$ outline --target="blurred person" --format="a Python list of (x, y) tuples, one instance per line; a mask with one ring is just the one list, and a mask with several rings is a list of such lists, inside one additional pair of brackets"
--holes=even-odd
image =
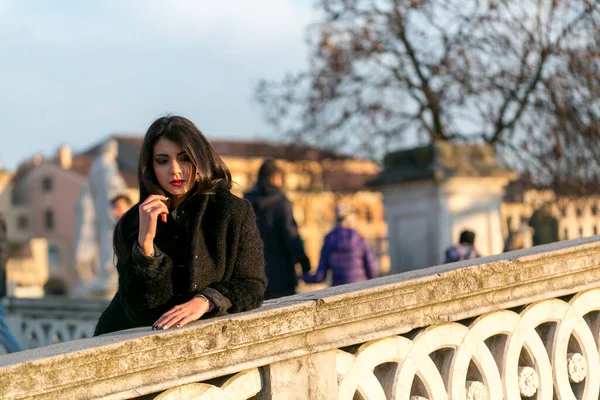
[(312, 275), (305, 273), (302, 279), (307, 283), (320, 283), (326, 279), (328, 271), (332, 270), (332, 286), (363, 281), (378, 277), (379, 268), (370, 247), (357, 230), (353, 228), (355, 215), (351, 208), (344, 205), (340, 205), (335, 208), (336, 227), (325, 236), (324, 242), (321, 252), (319, 264), (316, 273)]
[(450, 263), (465, 260), (474, 259), (480, 257), (480, 255), (475, 248), (474, 244), (475, 240), (475, 233), (469, 230), (465, 230), (461, 232), (459, 240), (459, 244), (452, 246), (446, 250), (445, 255), (445, 263)]
[(21, 350), (20, 346), (9, 330), (4, 320), (4, 306), (2, 300), (7, 295), (6, 266), (9, 255), (9, 245), (6, 224), (3, 214), (0, 213), (0, 346), (4, 347), (8, 353), (17, 352)]
[(63, 296), (68, 295), (69, 291), (68, 286), (62, 278), (58, 277), (49, 277), (47, 281), (43, 287), (45, 297), (46, 296)]
[(308, 272), (310, 268), (310, 262), (304, 250), (303, 242), (298, 232), (297, 224), (294, 218), (291, 203), (282, 190), (283, 184), (283, 173), (279, 168), (274, 159), (266, 159), (260, 167), (256, 186), (243, 195), (252, 204), (257, 220), (257, 224), (264, 246), (265, 270), (268, 281), (265, 299), (278, 298), (295, 294), (298, 281), (295, 264), (299, 263), (303, 272)]
[(511, 230), (506, 238), (503, 251), (506, 252), (517, 250), (525, 248), (524, 232)]
[(112, 207), (112, 211), (115, 221), (119, 221), (124, 214), (131, 208), (132, 202), (129, 196), (125, 194), (119, 194), (111, 199), (110, 202)]
[(138, 161), (139, 201), (119, 221), (114, 231), (114, 248), (117, 259), (118, 291), (99, 319), (94, 336), (131, 328), (151, 325), (153, 330), (178, 328), (201, 318), (209, 318), (258, 308), (262, 302), (266, 285), (262, 244), (251, 204), (231, 193), (231, 175), (227, 166), (198, 128), (188, 119), (178, 116), (170, 116), (157, 119), (149, 128), (144, 138)]

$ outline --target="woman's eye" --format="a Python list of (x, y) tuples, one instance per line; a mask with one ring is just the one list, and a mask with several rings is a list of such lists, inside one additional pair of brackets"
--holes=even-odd
[(190, 160), (188, 156), (187, 155), (185, 156), (181, 156), (179, 160), (181, 161), (179, 162), (190, 162)]
[(166, 164), (167, 162), (167, 160), (163, 159), (157, 159), (155, 160), (157, 164), (162, 165)]

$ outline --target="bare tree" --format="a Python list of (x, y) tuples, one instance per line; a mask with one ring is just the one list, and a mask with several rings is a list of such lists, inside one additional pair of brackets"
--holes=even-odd
[(508, 165), (547, 181), (570, 181), (572, 176), (583, 181), (598, 175), (600, 120), (600, 2), (594, 0), (320, 0), (318, 6), (323, 12), (323, 20), (310, 27), (308, 37), (311, 52), (309, 69), (278, 81), (263, 81), (258, 85), (256, 95), (268, 119), (276, 129), (295, 139), (325, 147), (342, 148), (375, 158), (398, 146), (420, 144), (441, 140), (485, 142), (495, 145)]

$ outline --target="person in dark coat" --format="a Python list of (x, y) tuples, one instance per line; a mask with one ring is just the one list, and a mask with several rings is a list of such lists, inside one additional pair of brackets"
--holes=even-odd
[(150, 326), (154, 329), (166, 329), (183, 326), (195, 320), (255, 309), (262, 303), (266, 284), (264, 272), (263, 248), (251, 204), (230, 193), (231, 176), (227, 167), (195, 125), (184, 117), (170, 116), (160, 118), (151, 125), (145, 136), (138, 162), (139, 200), (119, 221), (114, 232), (114, 246), (119, 276), (118, 291), (97, 323), (95, 335), (136, 327)]
[(7, 294), (6, 283), (6, 266), (9, 255), (9, 245), (6, 224), (3, 214), (0, 213), (0, 346), (4, 347), (7, 352), (10, 353), (16, 352), (21, 350), (20, 346), (9, 330), (4, 320), (4, 308), (2, 300)]
[(292, 204), (282, 191), (283, 181), (283, 174), (276, 164), (275, 159), (266, 159), (259, 170), (257, 184), (250, 191), (245, 193), (245, 197), (252, 205), (257, 218), (257, 224), (264, 246), (265, 265), (268, 284), (265, 299), (272, 299), (295, 294), (298, 281), (295, 265), (299, 263), (304, 273), (310, 270), (310, 262), (305, 253), (303, 242), (298, 232), (298, 227), (293, 215)]
[(372, 252), (369, 246), (357, 230), (352, 228), (354, 215), (349, 207), (341, 205), (335, 209), (336, 219), (336, 227), (326, 235), (321, 252), (319, 264), (316, 273), (312, 275), (305, 273), (302, 279), (307, 283), (320, 283), (326, 279), (328, 271), (332, 270), (332, 286), (363, 281), (378, 277), (379, 269)]

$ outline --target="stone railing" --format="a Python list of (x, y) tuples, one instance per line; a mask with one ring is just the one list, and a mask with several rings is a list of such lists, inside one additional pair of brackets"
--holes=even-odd
[(97, 398), (120, 399), (139, 397), (162, 399), (433, 399), (598, 399), (600, 390), (600, 360), (598, 348), (600, 329), (600, 242), (595, 239), (582, 239), (466, 262), (456, 263), (280, 299), (251, 312), (194, 323), (186, 328), (157, 332), (142, 328), (49, 346), (0, 357), (0, 399), (86, 399)]
[[(5, 321), (11, 332), (19, 342), (23, 349), (31, 349), (56, 343), (92, 337), (96, 323), (101, 313), (106, 307), (109, 302), (101, 300), (73, 299), (60, 296), (53, 296), (37, 299), (11, 298), (4, 298), (5, 316)], [(4, 350), (0, 348), (0, 355)]]

